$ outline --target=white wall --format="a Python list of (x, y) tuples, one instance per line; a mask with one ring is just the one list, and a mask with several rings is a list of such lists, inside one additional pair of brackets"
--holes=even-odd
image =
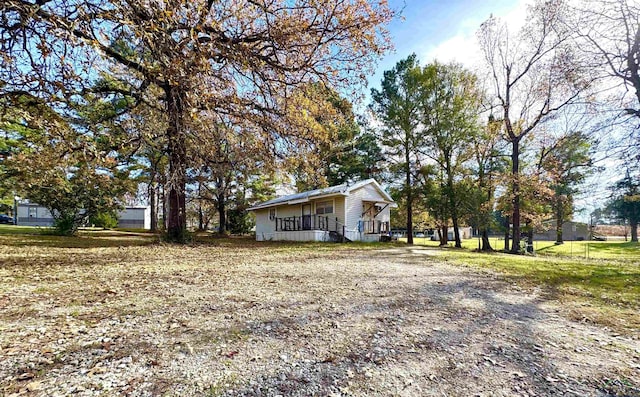
[[(50, 212), (44, 207), (37, 204), (32, 204), (20, 203), (18, 206), (18, 225), (29, 226), (42, 226), (44, 227), (53, 225), (53, 218)], [(118, 227), (131, 228), (150, 229), (151, 225), (150, 212), (150, 207), (127, 207), (118, 214)]]
[(256, 226), (256, 240), (258, 241), (269, 240), (273, 239), (273, 235), (275, 231), (275, 221), (269, 219), (269, 209), (262, 209), (254, 212), (255, 216)]
[[(357, 229), (359, 220), (361, 219), (363, 208), (363, 202), (377, 202), (386, 201), (386, 198), (381, 195), (377, 188), (374, 185), (370, 184), (362, 187), (351, 192), (346, 201), (346, 223), (348, 229)], [(380, 221), (387, 222), (390, 220), (390, 206), (387, 206), (381, 213), (377, 215), (375, 219)]]
[(50, 212), (46, 208), (36, 204), (31, 204), (19, 203), (17, 210), (17, 224), (24, 226), (53, 226), (53, 218)]
[(150, 229), (151, 225), (150, 212), (150, 207), (126, 207), (123, 211), (119, 212), (118, 217), (118, 227), (125, 228)]

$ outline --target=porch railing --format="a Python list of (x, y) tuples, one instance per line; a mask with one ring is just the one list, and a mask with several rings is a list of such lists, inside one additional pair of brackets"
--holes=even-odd
[(311, 230), (334, 231), (338, 231), (338, 218), (333, 219), (328, 216), (314, 215), (301, 215), (303, 216), (298, 216), (275, 218), (275, 231), (296, 231)]
[[(275, 231), (301, 231), (310, 230), (333, 231), (343, 233), (346, 226), (341, 223), (338, 218), (319, 215), (305, 215), (301, 216), (296, 216), (275, 218)], [(370, 221), (360, 221), (356, 231), (367, 234), (385, 234), (390, 232), (390, 223), (377, 220)]]
[(390, 229), (390, 224), (387, 222), (376, 220), (372, 220), (368, 221), (360, 221), (359, 226), (359, 231), (360, 231), (366, 234), (382, 234), (389, 233)]

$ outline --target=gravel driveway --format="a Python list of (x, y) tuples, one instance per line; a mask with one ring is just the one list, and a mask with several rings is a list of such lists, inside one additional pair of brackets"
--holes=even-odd
[(640, 335), (619, 335), (605, 328), (569, 320), (561, 305), (534, 289), (523, 289), (492, 273), (447, 264), (446, 256), (425, 248), (397, 247), (383, 250), (339, 249), (264, 244), (247, 247), (188, 247), (160, 246), (78, 249), (0, 246), (0, 396), (26, 395), (127, 396), (185, 395), (221, 396), (589, 396), (640, 395)]

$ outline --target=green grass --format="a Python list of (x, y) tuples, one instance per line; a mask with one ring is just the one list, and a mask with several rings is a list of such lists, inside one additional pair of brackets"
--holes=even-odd
[[(640, 309), (640, 244), (621, 241), (591, 242), (567, 242), (561, 246), (549, 241), (538, 241), (536, 256), (524, 255), (512, 255), (499, 252), (491, 253), (471, 252), (478, 247), (478, 239), (463, 240), (463, 249), (442, 249), (442, 258), (449, 263), (460, 266), (488, 269), (502, 273), (507, 279), (524, 286), (541, 288), (549, 299), (557, 300), (574, 312), (576, 318), (582, 320), (587, 319), (593, 322), (609, 326), (622, 332), (637, 330), (640, 326), (640, 318), (637, 314)], [(414, 240), (414, 244), (430, 246), (437, 250), (438, 243), (419, 238)], [(491, 239), (492, 247), (500, 249), (504, 247), (503, 242)]]
[(466, 251), (455, 251), (448, 254), (448, 259), (459, 264), (497, 270), (509, 276), (549, 287), (556, 292), (572, 292), (592, 298), (597, 301), (630, 307), (637, 307), (640, 296), (640, 265), (632, 263), (598, 259), (586, 260), (570, 258), (519, 256), (499, 253), (491, 254), (474, 253)]
[(0, 235), (17, 235), (41, 234), (44, 232), (51, 230), (51, 228), (45, 227), (40, 227), (20, 226), (12, 225), (0, 224)]
[[(554, 241), (534, 241), (534, 249), (537, 255), (553, 256), (574, 257), (596, 259), (610, 259), (640, 262), (640, 244), (636, 243), (621, 241), (568, 241), (560, 245), (556, 245)], [(414, 238), (414, 244), (438, 247), (439, 241), (431, 241), (427, 238)], [(462, 246), (467, 249), (473, 250), (478, 248), (478, 238), (462, 240)], [(490, 242), (493, 249), (499, 251), (504, 250), (504, 239), (492, 237)], [(453, 242), (449, 242), (449, 246), (453, 246)], [(406, 241), (406, 239), (401, 239), (401, 241)]]

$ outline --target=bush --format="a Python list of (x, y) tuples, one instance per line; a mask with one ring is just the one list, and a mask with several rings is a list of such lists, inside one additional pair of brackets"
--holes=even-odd
[(77, 226), (76, 217), (72, 214), (67, 215), (62, 215), (58, 217), (54, 218), (54, 225), (53, 223), (54, 230), (54, 234), (64, 236), (70, 236), (74, 235), (77, 231)]
[(228, 211), (228, 225), (229, 231), (233, 234), (246, 234), (250, 232), (254, 225), (253, 219), (247, 210), (233, 209)]
[(91, 217), (89, 223), (97, 227), (101, 227), (105, 229), (110, 229), (116, 227), (118, 223), (117, 217), (114, 213), (110, 212), (101, 212)]

